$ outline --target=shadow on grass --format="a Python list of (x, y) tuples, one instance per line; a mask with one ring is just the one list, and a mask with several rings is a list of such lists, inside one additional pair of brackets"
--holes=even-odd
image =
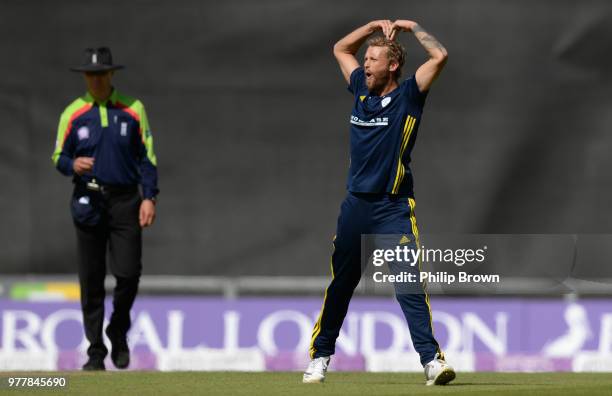
[[(442, 386), (467, 386), (465, 385), (474, 386), (522, 386), (520, 385), (527, 386), (544, 386), (551, 385), (550, 383), (546, 384), (535, 384), (531, 383), (527, 384), (518, 384), (514, 382), (480, 382), (476, 383), (470, 382), (456, 382), (458, 383), (453, 383)], [(439, 387), (441, 386), (436, 386)]]
[[(428, 386), (425, 388), (443, 388), (447, 387), (470, 386), (522, 386), (548, 386), (552, 384), (548, 383), (536, 384), (531, 383), (527, 384), (518, 384), (514, 382), (453, 382), (443, 385)], [(409, 383), (402, 381), (369, 381), (366, 385), (419, 385), (419, 383)], [(333, 384), (340, 384), (338, 383), (347, 384), (352, 384), (352, 382), (335, 382), (334, 380)], [(329, 384), (332, 384), (330, 381)]]

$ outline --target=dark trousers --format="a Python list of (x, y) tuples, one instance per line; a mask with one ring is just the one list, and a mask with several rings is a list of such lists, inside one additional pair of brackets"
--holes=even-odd
[[(393, 196), (386, 194), (359, 194), (349, 193), (342, 204), (337, 226), (337, 232), (334, 241), (334, 250), (331, 262), (332, 280), (326, 290), (322, 309), (313, 331), (310, 352), (311, 358), (334, 355), (335, 351), (335, 344), (345, 317), (355, 288), (359, 283), (363, 270), (361, 263), (361, 234), (400, 234), (408, 237), (411, 248), (416, 248), (418, 241), (418, 232), (414, 211), (415, 201), (407, 196)], [(442, 354), (434, 337), (429, 299), (423, 287), (418, 283), (419, 292), (410, 291), (406, 292), (396, 287), (396, 297), (407, 320), (414, 348), (420, 354), (420, 361), (424, 365), (433, 359), (437, 353)]]
[(130, 312), (137, 293), (141, 268), (142, 236), (139, 221), (139, 210), (141, 199), (138, 191), (106, 194), (98, 196), (100, 219), (96, 225), (86, 225), (75, 221), (77, 237), (79, 265), (78, 269), (85, 334), (90, 344), (88, 356), (105, 356), (108, 352), (103, 342), (104, 301), (105, 297), (104, 283), (106, 272), (106, 252), (110, 251), (110, 270), (116, 279), (116, 284), (113, 295), (113, 311), (109, 325), (114, 334), (125, 336), (131, 324)]

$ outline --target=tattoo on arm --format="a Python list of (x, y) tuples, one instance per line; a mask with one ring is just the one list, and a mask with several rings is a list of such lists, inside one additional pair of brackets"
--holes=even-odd
[(438, 40), (433, 36), (428, 33), (421, 27), (419, 25), (415, 25), (412, 29), (415, 36), (423, 46), (427, 50), (439, 50), (445, 52), (446, 50)]

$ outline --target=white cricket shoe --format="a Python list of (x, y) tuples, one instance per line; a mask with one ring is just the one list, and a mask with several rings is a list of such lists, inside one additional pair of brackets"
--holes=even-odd
[(312, 359), (303, 375), (303, 383), (322, 383), (325, 379), (325, 375), (329, 365), (330, 357), (320, 357), (318, 358)]
[(426, 380), (426, 386), (437, 385), (444, 385), (448, 383), (453, 380), (456, 376), (454, 369), (446, 363), (444, 359), (440, 358), (440, 354), (436, 354), (436, 357), (430, 362), (426, 364), (424, 369)]

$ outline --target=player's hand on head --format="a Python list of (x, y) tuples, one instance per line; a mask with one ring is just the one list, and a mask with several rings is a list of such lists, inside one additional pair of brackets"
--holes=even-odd
[(390, 36), (388, 37), (390, 40), (394, 40), (399, 32), (407, 32), (412, 31), (412, 29), (416, 24), (416, 22), (409, 20), (397, 20), (392, 23)]
[(139, 222), (141, 227), (147, 227), (152, 225), (155, 219), (155, 204), (151, 199), (146, 199), (142, 201), (140, 206), (139, 217)]
[(91, 157), (77, 157), (73, 162), (73, 171), (78, 175), (82, 175), (87, 172), (91, 172), (93, 170), (93, 166), (95, 161), (95, 159)]
[(391, 41), (395, 40), (396, 36), (398, 31), (394, 28), (392, 28), (391, 32), (387, 37), (387, 39), (391, 40)]
[(385, 37), (389, 38), (392, 32), (392, 22), (389, 20), (376, 20), (369, 23), (373, 31), (382, 31)]

